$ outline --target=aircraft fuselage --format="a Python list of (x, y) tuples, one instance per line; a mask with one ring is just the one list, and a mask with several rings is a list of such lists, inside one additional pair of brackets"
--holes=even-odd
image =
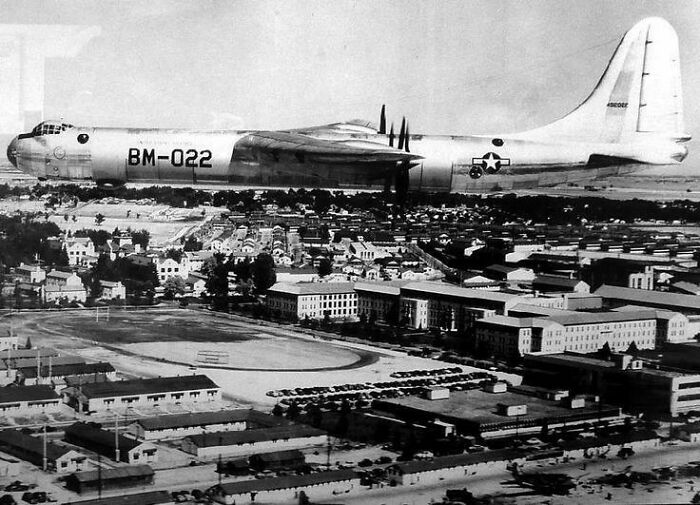
[[(386, 173), (377, 169), (370, 171), (353, 163), (329, 163), (284, 153), (262, 154), (249, 150), (243, 141), (252, 131), (207, 131), (166, 129), (100, 128), (70, 127), (57, 134), (19, 136), (8, 149), (8, 155), (20, 169), (43, 180), (91, 180), (108, 188), (130, 183), (246, 186), (251, 187), (316, 187), (346, 189), (382, 189), (386, 183)], [(639, 169), (640, 164), (656, 160), (631, 160), (630, 156), (639, 156), (640, 146), (616, 143), (554, 142), (526, 140), (513, 137), (408, 135), (411, 153), (422, 157), (412, 162), (409, 172), (409, 191), (451, 192), (526, 188), (589, 180)], [(389, 146), (389, 135), (362, 132), (344, 134), (326, 133), (309, 137), (354, 145)], [(665, 152), (663, 160), (670, 164), (677, 163), (680, 146), (670, 140), (665, 146), (654, 145), (653, 153)]]

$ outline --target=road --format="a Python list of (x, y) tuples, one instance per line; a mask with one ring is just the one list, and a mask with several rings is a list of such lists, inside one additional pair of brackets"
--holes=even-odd
[[(539, 504), (546, 502), (552, 505), (561, 505), (603, 503), (607, 502), (607, 493), (611, 493), (611, 503), (688, 503), (696, 491), (700, 490), (700, 481), (690, 484), (688, 479), (681, 479), (667, 483), (646, 486), (638, 485), (632, 489), (593, 485), (587, 485), (586, 481), (611, 473), (618, 473), (630, 466), (636, 471), (648, 471), (655, 467), (677, 465), (700, 459), (700, 447), (686, 443), (672, 446), (664, 444), (661, 448), (640, 453), (626, 460), (618, 458), (591, 460), (580, 459), (563, 465), (534, 465), (526, 467), (526, 472), (539, 470), (550, 473), (566, 473), (575, 478), (581, 478), (581, 485), (569, 496), (555, 496), (547, 497), (530, 493), (528, 490), (506, 483), (511, 480), (510, 475), (505, 473), (460, 481), (451, 481), (425, 487), (409, 486), (386, 487), (352, 495), (347, 495), (324, 502), (351, 505), (365, 505), (369, 503), (380, 505), (423, 505), (433, 502), (441, 502), (446, 490), (466, 488), (476, 496), (499, 494), (517, 500), (518, 504)], [(586, 466), (585, 471), (582, 466), (585, 460)], [(674, 490), (675, 485), (683, 488)]]

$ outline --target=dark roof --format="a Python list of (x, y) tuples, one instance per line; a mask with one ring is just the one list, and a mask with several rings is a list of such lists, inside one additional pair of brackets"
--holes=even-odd
[(146, 430), (162, 430), (166, 429), (190, 427), (246, 421), (249, 419), (251, 410), (247, 409), (236, 409), (234, 410), (228, 410), (209, 412), (199, 412), (180, 414), (164, 415), (139, 419), (134, 422), (140, 425)]
[(0, 404), (27, 401), (34, 401), (58, 399), (60, 398), (54, 390), (50, 386), (44, 385), (36, 385), (34, 386), (10, 386), (0, 388)]
[(261, 429), (200, 434), (187, 437), (194, 444), (198, 447), (213, 447), (225, 445), (235, 445), (247, 443), (253, 443), (272, 440), (312, 437), (325, 435), (324, 431), (305, 425), (291, 425), (289, 426), (279, 426)]
[(417, 473), (429, 471), (434, 471), (440, 469), (474, 465), (476, 464), (494, 461), (509, 461), (515, 459), (524, 458), (521, 452), (511, 449), (503, 449), (471, 454), (461, 454), (438, 457), (432, 460), (418, 461), (410, 461), (393, 465), (400, 473), (405, 474)]
[(304, 454), (298, 450), (294, 449), (292, 450), (288, 450), (273, 452), (257, 454), (252, 455), (251, 459), (267, 463), (274, 463), (287, 461), (292, 460), (305, 460)]
[[(99, 373), (110, 373), (115, 371), (114, 367), (109, 362), (100, 362), (96, 363), (77, 363), (53, 365), (50, 367), (44, 364), (41, 368), (41, 377), (49, 377), (49, 371), (52, 377), (61, 377), (73, 375), (89, 375)], [(30, 367), (17, 368), (25, 378), (36, 378), (37, 374), (37, 370), (36, 366)]]
[[(106, 447), (115, 447), (115, 435), (113, 432), (99, 428), (93, 425), (81, 422), (76, 422), (65, 429), (66, 441), (72, 441), (78, 439), (97, 444)], [(124, 451), (129, 451), (143, 443), (119, 434), (119, 448)]]
[[(0, 448), (18, 449), (24, 453), (29, 453), (43, 457), (43, 442), (41, 438), (34, 437), (17, 430), (12, 429), (0, 430)], [(52, 442), (48, 442), (46, 447), (48, 460), (55, 460), (73, 450), (69, 448), (62, 446)]]
[(573, 279), (564, 277), (548, 275), (540, 275), (535, 277), (533, 281), (533, 285), (541, 284), (543, 285), (560, 287), (567, 288), (574, 288), (580, 283), (585, 282), (579, 279)]
[(190, 375), (188, 376), (182, 376), (146, 379), (138, 379), (113, 382), (85, 384), (82, 388), (82, 393), (89, 398), (97, 398), (158, 393), (174, 391), (188, 391), (206, 389), (217, 389), (220, 387), (205, 375)]
[(151, 491), (143, 493), (122, 495), (118, 496), (96, 499), (74, 502), (67, 502), (63, 505), (157, 505), (167, 503), (172, 503), (172, 498), (167, 491)]
[[(69, 477), (73, 478), (82, 483), (91, 482), (97, 482), (101, 475), (101, 480), (121, 479), (127, 477), (136, 477), (154, 475), (154, 470), (148, 465), (131, 465), (112, 468), (104, 468), (100, 471), (94, 470), (79, 472), (73, 474)], [(124, 502), (130, 504), (133, 502)]]
[(255, 492), (311, 486), (331, 482), (340, 482), (359, 478), (358, 474), (352, 470), (344, 469), (346, 470), (340, 470), (316, 473), (305, 475), (299, 475), (289, 476), (267, 479), (257, 479), (221, 484), (216, 487), (221, 489), (225, 495), (235, 495)]

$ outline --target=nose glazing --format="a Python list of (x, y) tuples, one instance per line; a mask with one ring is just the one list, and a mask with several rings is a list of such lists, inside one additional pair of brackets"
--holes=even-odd
[(10, 143), (7, 148), (7, 157), (11, 164), (17, 169), (17, 137), (15, 137)]

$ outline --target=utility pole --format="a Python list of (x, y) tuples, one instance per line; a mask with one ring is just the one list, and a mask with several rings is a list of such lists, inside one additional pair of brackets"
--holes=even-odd
[(115, 412), (115, 461), (119, 462), (120, 460), (119, 438), (119, 434), (118, 419), (119, 416), (117, 412)]
[(43, 426), (42, 447), (43, 451), (42, 464), (42, 468), (45, 473), (47, 470), (48, 465), (47, 452), (47, 433), (46, 424), (45, 422)]
[(37, 354), (36, 358), (37, 366), (37, 378), (36, 382), (38, 385), (41, 377), (40, 371), (41, 363), (40, 350), (41, 349), (37, 348)]
[(97, 468), (98, 476), (98, 499), (102, 499), (102, 473), (101, 456), (99, 452), (97, 454), (97, 462), (98, 470)]

